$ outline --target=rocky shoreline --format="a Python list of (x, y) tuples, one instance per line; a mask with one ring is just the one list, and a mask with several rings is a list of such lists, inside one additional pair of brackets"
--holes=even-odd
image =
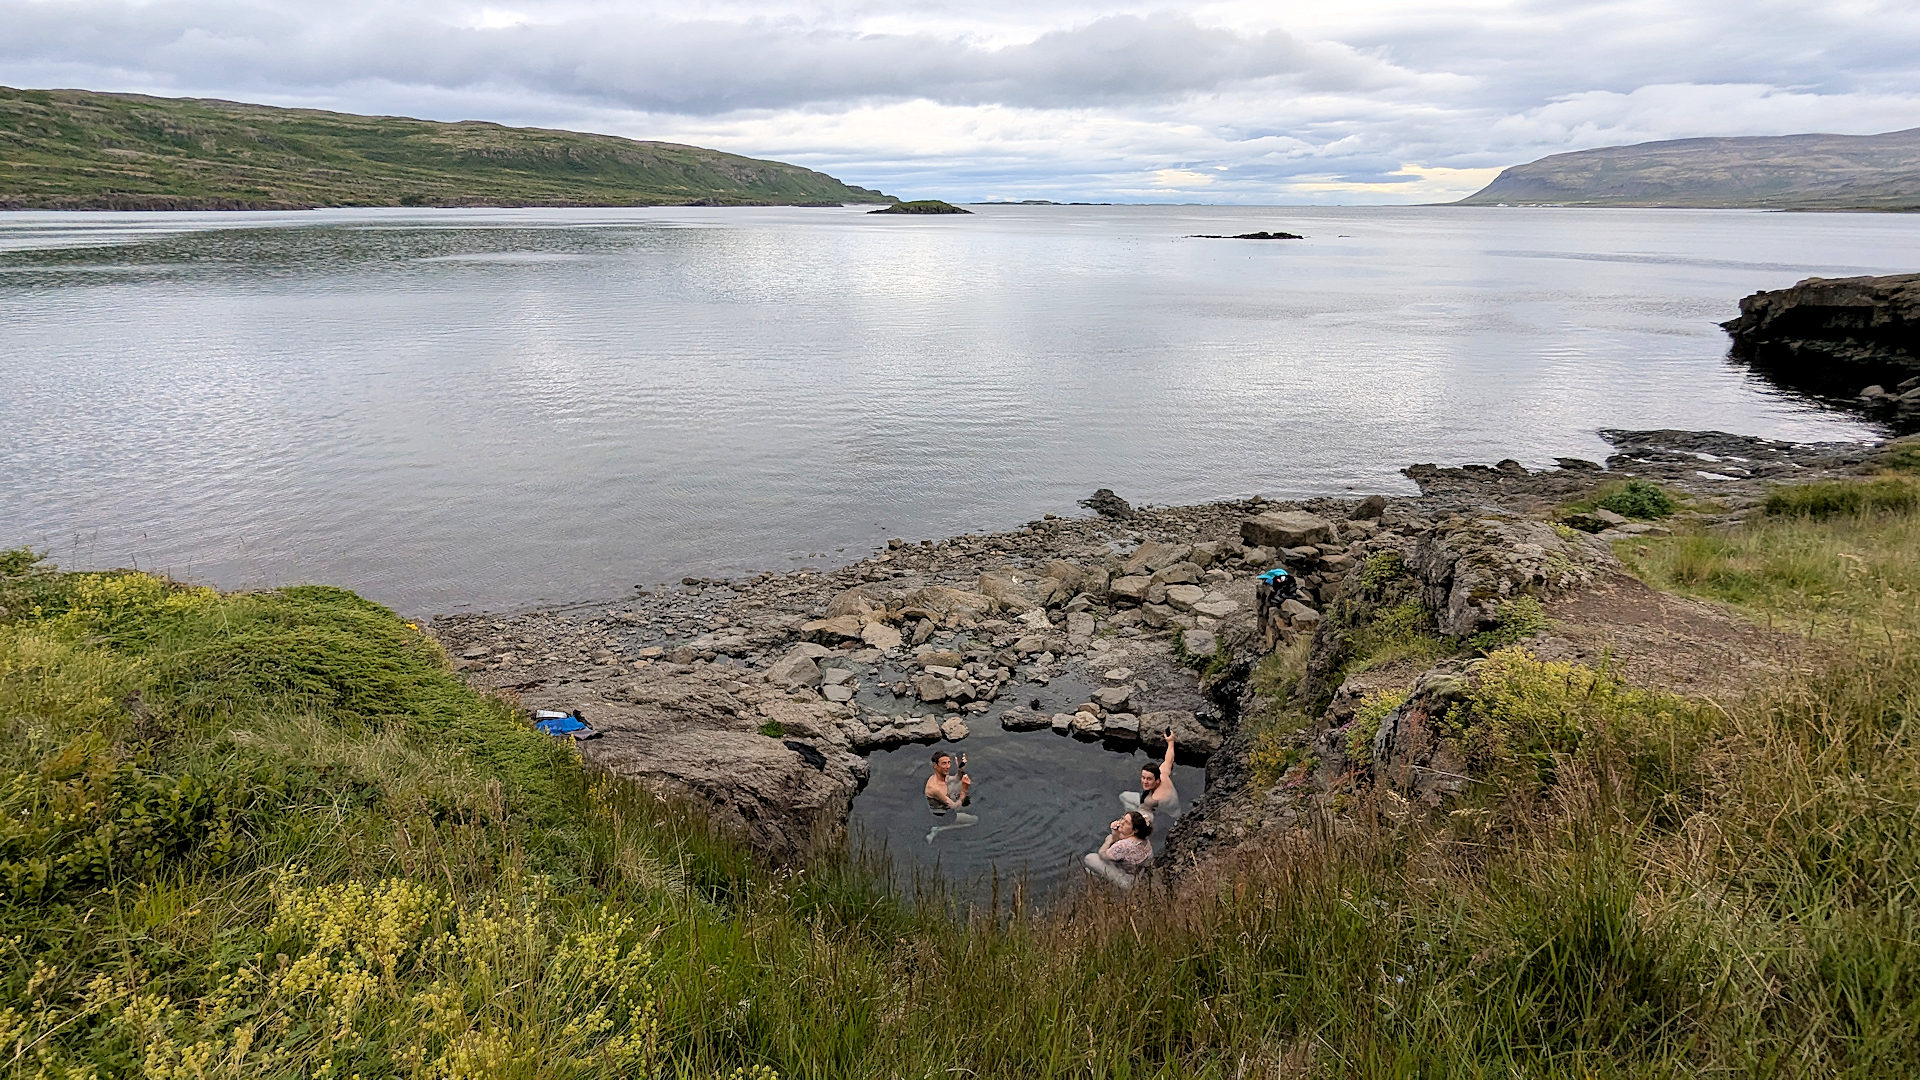
[[(1647, 616), (1643, 645), (1656, 654), (1703, 614), (1637, 593), (1614, 560), (1609, 542), (1666, 528), (1594, 510), (1569, 528), (1558, 509), (1609, 481), (1641, 477), (1698, 498), (1706, 521), (1735, 520), (1763, 498), (1768, 484), (1857, 470), (1880, 449), (1866, 444), (1791, 444), (1711, 432), (1605, 432), (1616, 451), (1604, 464), (1567, 458), (1540, 472), (1517, 464), (1408, 467), (1419, 496), (1279, 501), (1258, 498), (1184, 507), (1133, 508), (1109, 491), (1089, 500), (1092, 517), (1048, 516), (1011, 532), (904, 541), (838, 570), (765, 573), (730, 581), (687, 578), (679, 588), (604, 603), (437, 618), (431, 628), (473, 685), (512, 694), (528, 708), (578, 709), (602, 737), (579, 745), (587, 761), (707, 808), (772, 860), (795, 861), (843, 834), (850, 804), (867, 779), (866, 752), (902, 744), (961, 740), (983, 723), (1156, 750), (1170, 726), (1183, 760), (1208, 764), (1207, 790), (1169, 838), (1171, 861), (1187, 864), (1299, 819), (1337, 787), (1339, 747), (1323, 746), (1324, 777), (1268, 789), (1252, 782), (1240, 719), (1249, 667), (1267, 650), (1254, 610), (1256, 576), (1284, 562), (1302, 587), (1265, 636), (1311, 639), (1310, 679), (1335, 675), (1343, 630), (1324, 618), (1383, 552), (1393, 552), (1417, 577), (1438, 632), (1462, 639), (1495, 625), (1512, 598), (1538, 596), (1565, 614), (1540, 644), (1559, 656), (1595, 655), (1622, 642), (1586, 624), (1630, 628)], [(1332, 703), (1303, 739), (1325, 738), (1367, 693), (1400, 679), (1422, 701), (1460, 682), (1455, 668), (1370, 671), (1316, 690)], [(1433, 746), (1397, 745), (1392, 723), (1373, 757), (1377, 769), (1406, 768)], [(1408, 797), (1438, 799), (1448, 770), (1423, 760)], [(1745, 654), (1718, 657), (1737, 672)]]

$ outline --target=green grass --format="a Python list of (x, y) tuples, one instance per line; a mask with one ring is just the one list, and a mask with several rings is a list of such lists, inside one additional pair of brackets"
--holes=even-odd
[(808, 204), (888, 201), (886, 196), (805, 168), (683, 145), (473, 122), (452, 124), (190, 99), (0, 88), (0, 209), (164, 209), (293, 208), (318, 206)]
[[(804, 1078), (1428, 1076), (1912, 1075), (1920, 1065), (1920, 844), (1911, 794), (1920, 788), (1920, 661), (1909, 607), (1886, 600), (1881, 633), (1814, 673), (1712, 709), (1625, 687), (1609, 674), (1503, 651), (1449, 721), (1479, 733), (1489, 767), (1468, 799), (1433, 822), (1354, 800), (1347, 826), (1254, 845), (1168, 899), (1089, 892), (1047, 910), (950, 911), (936, 893), (918, 904), (888, 892), (878, 868), (831, 854), (798, 872), (764, 869), (693, 814), (583, 769), (570, 747), (529, 731), (507, 703), (472, 693), (418, 628), (344, 591), (314, 588), (223, 595), (133, 574), (59, 574), (0, 559), (0, 865), (0, 1073), (16, 1076), (729, 1076), (745, 1068)], [(1813, 528), (1889, 564), (1906, 537), (1876, 518), (1753, 524)], [(1307, 659), (1301, 646), (1254, 672), (1261, 694), (1291, 695)]]
[(1776, 490), (1767, 505), (1793, 509), (1761, 516), (1736, 529), (1689, 529), (1666, 538), (1619, 541), (1615, 547), (1634, 572), (1658, 587), (1729, 603), (1763, 619), (1825, 634), (1852, 630), (1885, 635), (1919, 620), (1920, 587), (1920, 505), (1902, 495), (1888, 498), (1882, 493), (1911, 491), (1901, 481), (1871, 480), (1823, 483)]
[(1920, 505), (1920, 485), (1899, 478), (1889, 477), (1870, 481), (1833, 481), (1778, 488), (1769, 493), (1764, 503), (1765, 513), (1775, 516), (1821, 519), (1867, 514), (1910, 511)]

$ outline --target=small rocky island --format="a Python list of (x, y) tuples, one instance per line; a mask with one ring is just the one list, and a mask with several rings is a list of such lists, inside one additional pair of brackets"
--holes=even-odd
[(1241, 234), (1230, 235), (1214, 234), (1192, 234), (1187, 238), (1216, 239), (1263, 240), (1298, 240), (1306, 238), (1299, 234), (1281, 231), (1257, 231)]
[(868, 212), (874, 214), (907, 214), (926, 215), (949, 214), (971, 214), (971, 211), (944, 201), (931, 199), (899, 202)]
[(1757, 292), (1741, 300), (1739, 317), (1722, 324), (1733, 339), (1731, 355), (1789, 389), (1830, 397), (1852, 398), (1871, 411), (1904, 426), (1920, 425), (1920, 274), (1827, 279), (1808, 278), (1787, 289)]

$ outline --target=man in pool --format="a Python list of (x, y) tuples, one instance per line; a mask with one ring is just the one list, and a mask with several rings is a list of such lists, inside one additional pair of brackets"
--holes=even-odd
[(1140, 792), (1123, 792), (1120, 797), (1126, 810), (1139, 811), (1150, 824), (1157, 813), (1178, 814), (1178, 794), (1173, 781), (1175, 742), (1173, 730), (1170, 726), (1166, 731), (1164, 756), (1161, 762), (1149, 762), (1140, 769)]
[(925, 784), (924, 791), (930, 810), (936, 818), (943, 818), (951, 811), (955, 819), (952, 824), (938, 824), (931, 828), (926, 840), (931, 844), (941, 832), (973, 826), (978, 822), (977, 817), (960, 809), (970, 803), (971, 777), (964, 774), (966, 759), (962, 754), (957, 771), (954, 767), (952, 754), (937, 749), (931, 756), (932, 772)]

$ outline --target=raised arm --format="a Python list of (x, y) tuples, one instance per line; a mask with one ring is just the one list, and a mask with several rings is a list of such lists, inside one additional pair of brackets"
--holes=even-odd
[(1165, 779), (1171, 781), (1175, 755), (1175, 741), (1173, 729), (1170, 725), (1166, 732), (1164, 757), (1161, 767), (1161, 776)]

